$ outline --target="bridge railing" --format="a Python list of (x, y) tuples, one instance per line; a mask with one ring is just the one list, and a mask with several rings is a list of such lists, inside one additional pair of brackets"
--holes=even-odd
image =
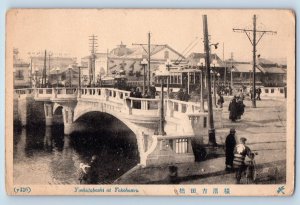
[(201, 111), (201, 107), (199, 103), (191, 102), (182, 101), (171, 99), (167, 99), (166, 101), (167, 105), (167, 109), (174, 111), (172, 112), (185, 113), (191, 113), (189, 114), (199, 113)]
[(121, 90), (110, 88), (82, 88), (80, 92), (80, 97), (85, 98), (93, 98), (93, 99), (97, 98), (101, 98), (106, 100), (107, 101), (115, 102), (119, 103), (123, 103), (123, 100), (128, 97), (129, 97), (130, 92), (128, 91)]
[(158, 110), (159, 106), (159, 99), (140, 98), (131, 97), (127, 97), (126, 100), (127, 105), (132, 109), (149, 110)]
[(53, 88), (35, 88), (35, 98), (51, 98), (52, 94), (53, 94)]
[(30, 88), (24, 88), (22, 89), (14, 89), (14, 93), (15, 93), (19, 95), (32, 94), (34, 91), (34, 89)]

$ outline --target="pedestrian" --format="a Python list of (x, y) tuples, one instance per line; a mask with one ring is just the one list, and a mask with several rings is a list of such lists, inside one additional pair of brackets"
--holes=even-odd
[(245, 109), (245, 104), (244, 104), (242, 99), (241, 98), (237, 98), (237, 119), (241, 119), (241, 117), (244, 113)]
[[(142, 93), (141, 93), (139, 88), (136, 88), (135, 97), (138, 98), (142, 98)], [(136, 108), (139, 109), (141, 109), (141, 101), (139, 100), (137, 100), (136, 104)]]
[(236, 97), (234, 96), (229, 105), (228, 111), (230, 111), (229, 114), (229, 119), (233, 122), (235, 122), (237, 120), (238, 114), (237, 106)]
[(184, 89), (183, 92), (183, 97), (182, 101), (184, 101), (188, 102), (190, 100), (190, 96), (187, 91), (187, 89)]
[(178, 100), (182, 101), (183, 99), (183, 95), (184, 93), (182, 88), (180, 88), (177, 94), (177, 100)]
[(218, 93), (218, 99), (217, 103), (219, 107), (219, 108), (223, 108), (224, 99), (221, 93)]
[(257, 89), (257, 100), (261, 100), (260, 96), (262, 91), (260, 87)]
[(230, 171), (233, 170), (234, 151), (235, 145), (236, 147), (236, 143), (235, 134), (236, 132), (234, 128), (232, 128), (231, 127), (230, 132), (227, 136), (225, 142), (225, 154), (226, 158), (225, 163), (226, 167), (225, 169), (226, 171)]
[(98, 159), (96, 155), (93, 155), (91, 160), (89, 164), (87, 165), (90, 167), (87, 173), (87, 183), (90, 184), (97, 184), (99, 182), (98, 167)]
[(235, 146), (234, 151), (234, 155), (233, 166), (235, 170), (236, 174), (235, 179), (236, 177), (236, 184), (240, 184), (241, 176), (243, 172), (244, 172), (246, 168), (245, 161), (245, 157), (247, 156), (251, 159), (253, 159), (253, 155), (250, 148), (247, 145), (246, 147), (246, 143), (247, 139), (243, 137), (240, 138), (240, 143)]

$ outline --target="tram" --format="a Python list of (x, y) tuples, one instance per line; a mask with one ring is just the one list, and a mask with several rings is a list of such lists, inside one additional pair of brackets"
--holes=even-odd
[(107, 76), (102, 78), (101, 81), (101, 87), (107, 87), (119, 89), (123, 90), (127, 90), (128, 88), (127, 83), (127, 79), (125, 75), (117, 75), (115, 76)]
[(200, 70), (188, 68), (189, 69), (174, 69), (164, 73), (163, 75), (159, 75), (159, 74), (155, 76), (155, 87), (159, 88), (161, 84), (162, 80), (164, 84), (165, 85), (172, 89), (173, 92), (178, 92), (180, 88), (182, 88), (186, 89), (189, 94), (193, 91), (200, 87), (200, 81), (202, 74)]

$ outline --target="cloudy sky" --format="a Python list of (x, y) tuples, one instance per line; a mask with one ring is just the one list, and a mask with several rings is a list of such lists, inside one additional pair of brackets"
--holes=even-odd
[(50, 50), (55, 53), (67, 53), (69, 56), (80, 57), (86, 56), (89, 52), (89, 47), (88, 36), (94, 34), (98, 36), (98, 52), (105, 52), (114, 48), (121, 42), (129, 46), (133, 43), (147, 43), (147, 32), (151, 32), (151, 43), (158, 44), (168, 44), (179, 52), (183, 52), (188, 45), (197, 38), (198, 43), (190, 52), (203, 52), (203, 32), (202, 15), (207, 13), (208, 21), (208, 27), (212, 43), (220, 42), (220, 47), (216, 50), (212, 50), (222, 58), (222, 45), (224, 42), (225, 48), (225, 58), (229, 58), (232, 51), (235, 59), (244, 60), (251, 60), (252, 56), (252, 47), (247, 37), (244, 33), (236, 33), (231, 30), (234, 28), (252, 28), (252, 22), (253, 14), (257, 14), (257, 28), (263, 30), (270, 30), (277, 31), (277, 35), (265, 35), (260, 42), (257, 48), (259, 54), (264, 58), (283, 58), (288, 56), (289, 50), (293, 44), (293, 34), (294, 19), (292, 13), (288, 11), (264, 10), (147, 10), (86, 10), (12, 10), (7, 13), (7, 40), (9, 47), (14, 47), (19, 49), (21, 55), (25, 57), (28, 52), (38, 52), (45, 49)]

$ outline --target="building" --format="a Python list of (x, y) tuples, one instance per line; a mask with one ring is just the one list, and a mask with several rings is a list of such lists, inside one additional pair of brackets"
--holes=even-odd
[[(89, 69), (90, 74), (92, 79), (94, 75), (97, 80), (100, 76), (107, 75), (125, 74), (129, 81), (142, 81), (144, 73), (143, 71), (143, 67), (140, 62), (144, 59), (148, 60), (147, 46), (144, 47), (140, 46), (134, 46), (129, 48), (121, 42), (117, 47), (106, 53), (95, 53), (95, 69)], [(184, 56), (178, 52), (168, 45), (162, 45), (156, 46), (152, 45), (150, 46), (151, 54), (151, 61), (150, 66), (151, 76), (155, 76), (155, 71), (158, 69), (159, 65), (165, 64), (168, 60), (173, 63), (180, 64), (186, 63)], [(82, 64), (92, 68), (90, 63), (92, 59), (91, 56), (87, 56), (82, 59)], [(148, 68), (146, 65), (146, 75), (147, 77)]]
[[(53, 84), (57, 84), (55, 80), (57, 79), (53, 77), (58, 73), (54, 70), (60, 70), (59, 73), (66, 70), (71, 64), (72, 68), (76, 63), (77, 59), (72, 57), (57, 56), (49, 55), (46, 51), (44, 55), (40, 54), (36, 56), (31, 56), (30, 59), (31, 65), (30, 69), (32, 74), (33, 84), (36, 84), (37, 87), (46, 86), (50, 86)], [(55, 82), (51, 82), (51, 81), (55, 81)]]
[(22, 59), (20, 59), (18, 55), (19, 53), (18, 49), (14, 49), (13, 52), (13, 67), (14, 79), (13, 77), (14, 83), (14, 88), (26, 88), (31, 87), (31, 82), (30, 67), (30, 63), (26, 62)]
[[(256, 71), (256, 85), (260, 86), (269, 87), (284, 87), (286, 84), (286, 68), (287, 68), (286, 64), (278, 64), (266, 59), (259, 58), (257, 62)], [(230, 59), (225, 62), (229, 67), (228, 71), (232, 73), (232, 80), (234, 86), (244, 86), (248, 87), (252, 85), (253, 79), (253, 64), (250, 62), (240, 62)]]

